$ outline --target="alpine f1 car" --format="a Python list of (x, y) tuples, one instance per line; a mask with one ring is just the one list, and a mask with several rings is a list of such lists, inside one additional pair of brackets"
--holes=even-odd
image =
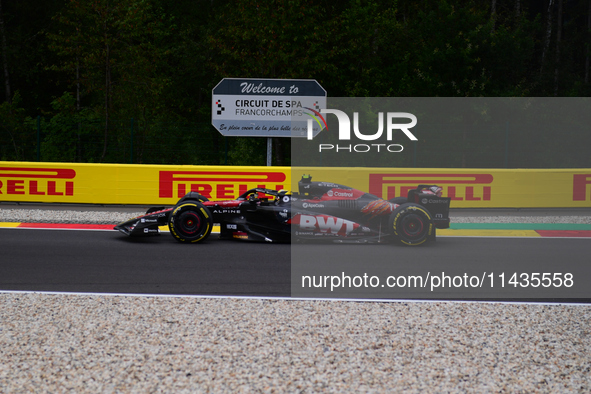
[(450, 198), (441, 197), (442, 189), (435, 185), (419, 185), (416, 189), (408, 191), (408, 197), (398, 197), (388, 201), (368, 193), (338, 184), (326, 182), (313, 182), (311, 176), (303, 176), (298, 184), (298, 193), (260, 188), (250, 189), (234, 200), (212, 201), (195, 192), (189, 192), (173, 207), (152, 207), (143, 215), (117, 225), (115, 229), (129, 236), (142, 236), (160, 234), (159, 227), (167, 225), (173, 237), (182, 243), (196, 243), (204, 241), (210, 235), (214, 223), (220, 223), (220, 239), (236, 239), (269, 242), (291, 242), (292, 238), (297, 241), (328, 240), (339, 242), (374, 243), (379, 242), (393, 242), (414, 246), (435, 240), (436, 229), (449, 228), (449, 214)]

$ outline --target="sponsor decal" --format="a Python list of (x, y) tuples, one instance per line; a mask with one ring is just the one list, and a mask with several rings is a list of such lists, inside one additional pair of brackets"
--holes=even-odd
[(62, 168), (34, 168), (12, 167), (0, 167), (0, 195), (56, 196), (74, 196), (74, 179), (76, 176), (76, 171), (72, 169)]
[(369, 193), (388, 200), (398, 196), (406, 197), (409, 190), (416, 189), (417, 185), (422, 184), (436, 184), (442, 186), (445, 194), (453, 201), (490, 201), (492, 194), (492, 186), (493, 178), (492, 174), (456, 174), (452, 173), (436, 174), (429, 174), (396, 173), (392, 174), (369, 174)]
[(212, 213), (217, 214), (239, 214), (242, 212), (238, 209), (214, 209), (213, 208)]
[(447, 204), (447, 201), (448, 200), (436, 198), (438, 199), (430, 198), (422, 198), (421, 201), (422, 204)]
[(303, 208), (306, 209), (323, 208), (326, 206), (323, 204), (318, 203), (314, 203), (304, 202), (302, 205)]
[(318, 186), (321, 187), (336, 188), (340, 188), (341, 186), (342, 185), (335, 184), (333, 183), (322, 182), (318, 183)]
[(232, 230), (237, 230), (237, 225), (235, 224), (227, 224), (226, 227), (227, 229)]
[(348, 220), (327, 215), (309, 215), (299, 214), (293, 223), (299, 224), (299, 228), (305, 231), (314, 231), (319, 230), (321, 234), (348, 235), (354, 230), (359, 227), (359, 224)]
[(329, 190), (326, 194), (330, 197), (338, 197), (353, 198), (354, 196), (355, 195), (351, 192), (344, 191), (340, 190)]
[(443, 199), (442, 199), (427, 198), (423, 199), (423, 204), (447, 204), (447, 200)]
[(229, 206), (233, 207), (237, 207), (240, 203), (239, 201), (229, 200), (231, 201), (220, 201), (216, 202), (216, 205)]
[(295, 235), (304, 236), (311, 236), (315, 234), (313, 232), (309, 232), (295, 231)]
[(233, 238), (240, 239), (248, 239), (248, 234), (245, 232), (240, 231), (237, 231), (233, 232)]
[(252, 188), (273, 188), (277, 190), (283, 189), (286, 178), (286, 174), (282, 172), (259, 171), (159, 171), (159, 198), (180, 198), (191, 191), (197, 192), (209, 199), (234, 199), (248, 190)]

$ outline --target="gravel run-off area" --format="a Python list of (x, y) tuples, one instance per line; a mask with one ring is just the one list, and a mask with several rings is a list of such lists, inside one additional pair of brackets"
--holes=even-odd
[[(378, 302), (192, 297), (176, 297), (0, 292), (0, 393), (103, 393), (266, 392), (273, 393), (360, 392), (461, 393), (465, 392), (542, 393), (591, 393), (591, 305), (560, 305), (444, 302)], [(0, 209), (0, 221), (116, 223), (143, 212), (89, 212), (10, 209)], [(591, 223), (590, 215), (567, 217), (535, 217), (537, 223)], [(529, 222), (532, 217), (491, 217), (486, 222)], [(454, 222), (476, 222), (481, 218), (457, 217)]]
[(153, 297), (7, 293), (0, 296), (0, 392), (142, 392), (298, 392), (417, 392), (521, 392), (582, 393), (591, 391), (591, 306), (469, 303), (354, 302), (177, 297)]

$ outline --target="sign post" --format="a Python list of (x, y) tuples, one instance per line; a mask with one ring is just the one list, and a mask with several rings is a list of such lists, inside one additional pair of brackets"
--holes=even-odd
[[(272, 137), (306, 137), (308, 115), (304, 114), (312, 110), (318, 111), (322, 108), (326, 108), (326, 91), (314, 80), (278, 79), (258, 79), (224, 78), (212, 89), (212, 125), (224, 136), (267, 137), (267, 165), (271, 166), (272, 148)], [(315, 128), (314, 133), (320, 132), (321, 128)]]

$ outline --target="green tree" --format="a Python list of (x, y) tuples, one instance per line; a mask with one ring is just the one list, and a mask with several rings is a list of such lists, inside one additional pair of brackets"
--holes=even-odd
[(36, 140), (33, 128), (27, 127), (27, 118), (25, 110), (22, 106), (20, 92), (16, 90), (11, 100), (0, 103), (0, 160), (11, 160), (22, 161), (33, 160), (36, 146)]
[[(47, 109), (52, 97), (62, 92), (57, 86), (56, 74), (47, 70), (43, 65), (50, 64), (55, 60), (55, 54), (48, 50), (46, 36), (40, 33), (52, 23), (51, 17), (63, 6), (63, 0), (48, 0), (10, 1), (2, 0), (0, 15), (0, 25), (4, 25), (4, 38), (0, 27), (0, 82), (1, 87), (0, 99), (5, 99), (4, 93), (8, 88), (11, 92), (20, 91), (20, 104), (27, 114), (33, 116), (37, 115), (40, 109)], [(5, 97), (9, 100), (13, 97)]]
[(61, 57), (61, 62), (52, 66), (51, 69), (71, 74), (72, 87), (76, 88), (77, 108), (81, 108), (82, 97), (88, 97), (90, 105), (94, 106), (101, 101), (104, 120), (104, 135), (101, 161), (106, 159), (111, 119), (116, 116), (130, 116), (145, 117), (147, 111), (157, 112), (163, 105), (159, 99), (170, 79), (161, 72), (169, 50), (166, 39), (172, 34), (173, 25), (171, 19), (148, 0), (124, 0), (120, 1), (104, 0), (89, 2), (78, 0), (68, 0), (64, 10), (54, 17), (58, 23), (59, 29), (48, 34), (51, 49)]
[(329, 39), (335, 27), (335, 21), (331, 16), (329, 7), (321, 1), (303, 0), (278, 0), (273, 2), (252, 0), (240, 0), (235, 2), (228, 3), (223, 12), (218, 15), (219, 30), (209, 37), (210, 43), (217, 53), (218, 57), (212, 65), (218, 74), (223, 77), (237, 76), (249, 78), (313, 78), (336, 70), (335, 65), (331, 62), (332, 50)]
[(51, 162), (97, 162), (101, 156), (101, 151), (98, 145), (93, 142), (97, 141), (95, 137), (100, 130), (102, 122), (102, 114), (97, 110), (89, 108), (76, 109), (76, 99), (73, 94), (67, 92), (52, 101), (53, 114), (49, 119), (42, 118), (40, 124), (43, 137), (41, 152), (41, 160)]

